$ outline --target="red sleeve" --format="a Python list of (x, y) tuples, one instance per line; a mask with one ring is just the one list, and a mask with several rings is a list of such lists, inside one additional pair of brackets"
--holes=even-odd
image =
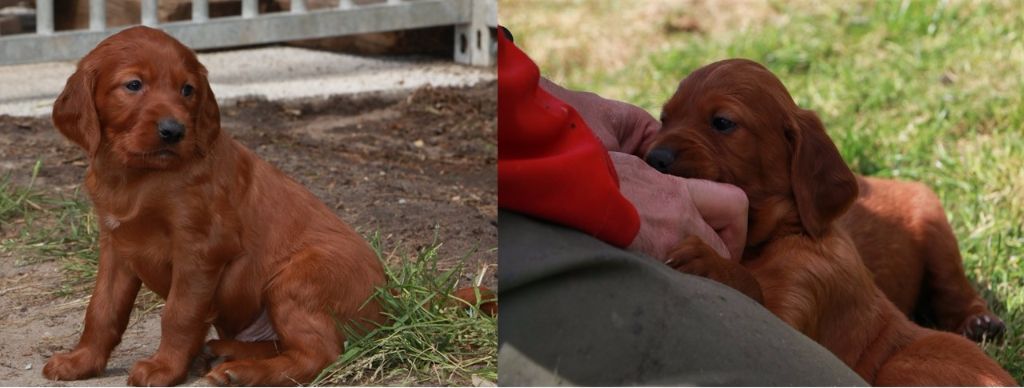
[(499, 207), (523, 213), (578, 229), (616, 246), (627, 247), (635, 237), (640, 227), (640, 219), (634, 207), (619, 191), (618, 179), (607, 151), (574, 109), (538, 87), (539, 70), (535, 63), (499, 32), (498, 91), (498, 193)]

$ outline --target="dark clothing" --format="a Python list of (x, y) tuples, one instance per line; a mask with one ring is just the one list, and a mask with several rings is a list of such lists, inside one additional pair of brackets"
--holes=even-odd
[(499, 318), (499, 385), (664, 385), (867, 386), (865, 382), (831, 353), (778, 319), (763, 307), (733, 289), (707, 279), (682, 274), (653, 259), (618, 249), (580, 232), (507, 211), (500, 212), (499, 244), (501, 312)]

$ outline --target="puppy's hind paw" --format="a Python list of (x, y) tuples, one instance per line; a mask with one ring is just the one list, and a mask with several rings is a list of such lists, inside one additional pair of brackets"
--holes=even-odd
[(968, 317), (961, 326), (960, 333), (972, 340), (978, 342), (985, 340), (991, 341), (1000, 338), (1004, 333), (1006, 329), (1005, 323), (998, 317), (990, 313), (984, 313), (973, 315)]

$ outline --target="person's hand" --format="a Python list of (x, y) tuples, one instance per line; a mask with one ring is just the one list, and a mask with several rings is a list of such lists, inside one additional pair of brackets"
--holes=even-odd
[(644, 110), (631, 104), (603, 98), (593, 93), (568, 90), (541, 77), (539, 84), (544, 90), (573, 107), (587, 123), (593, 132), (600, 140), (607, 150), (631, 154), (643, 158), (656, 133), (661, 128), (661, 123)]
[(688, 236), (697, 236), (723, 257), (739, 260), (746, 242), (748, 201), (743, 191), (732, 185), (696, 179), (686, 179), (660, 173), (635, 156), (616, 152), (609, 152), (619, 178), (621, 193), (634, 205), (641, 219), (640, 231), (629, 248), (663, 261), (667, 259), (667, 254)]
[(747, 225), (747, 198), (741, 190), (731, 185), (693, 179), (686, 179), (663, 174), (648, 166), (642, 159), (661, 124), (643, 109), (627, 103), (603, 98), (593, 93), (570, 91), (541, 77), (540, 85), (544, 90), (570, 105), (577, 111), (608, 150), (618, 175), (622, 194), (633, 203), (641, 219), (640, 231), (629, 248), (661, 260), (687, 236), (698, 236), (722, 256), (728, 258), (740, 258), (745, 244)]

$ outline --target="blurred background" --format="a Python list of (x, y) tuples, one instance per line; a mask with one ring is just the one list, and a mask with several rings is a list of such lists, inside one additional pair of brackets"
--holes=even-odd
[(967, 275), (1009, 327), (1005, 342), (985, 344), (985, 349), (1019, 381), (1024, 380), (1024, 220), (1024, 4), (1018, 1), (761, 1), (757, 0), (621, 1), (590, 0), (501, 2), (498, 22), (511, 30), (517, 44), (539, 65), (542, 75), (568, 88), (589, 91), (637, 105), (658, 117), (660, 109), (686, 75), (702, 65), (732, 57), (748, 58), (764, 64), (783, 81), (800, 107), (817, 111), (848, 164), (859, 174), (922, 181), (939, 194), (959, 240)]

